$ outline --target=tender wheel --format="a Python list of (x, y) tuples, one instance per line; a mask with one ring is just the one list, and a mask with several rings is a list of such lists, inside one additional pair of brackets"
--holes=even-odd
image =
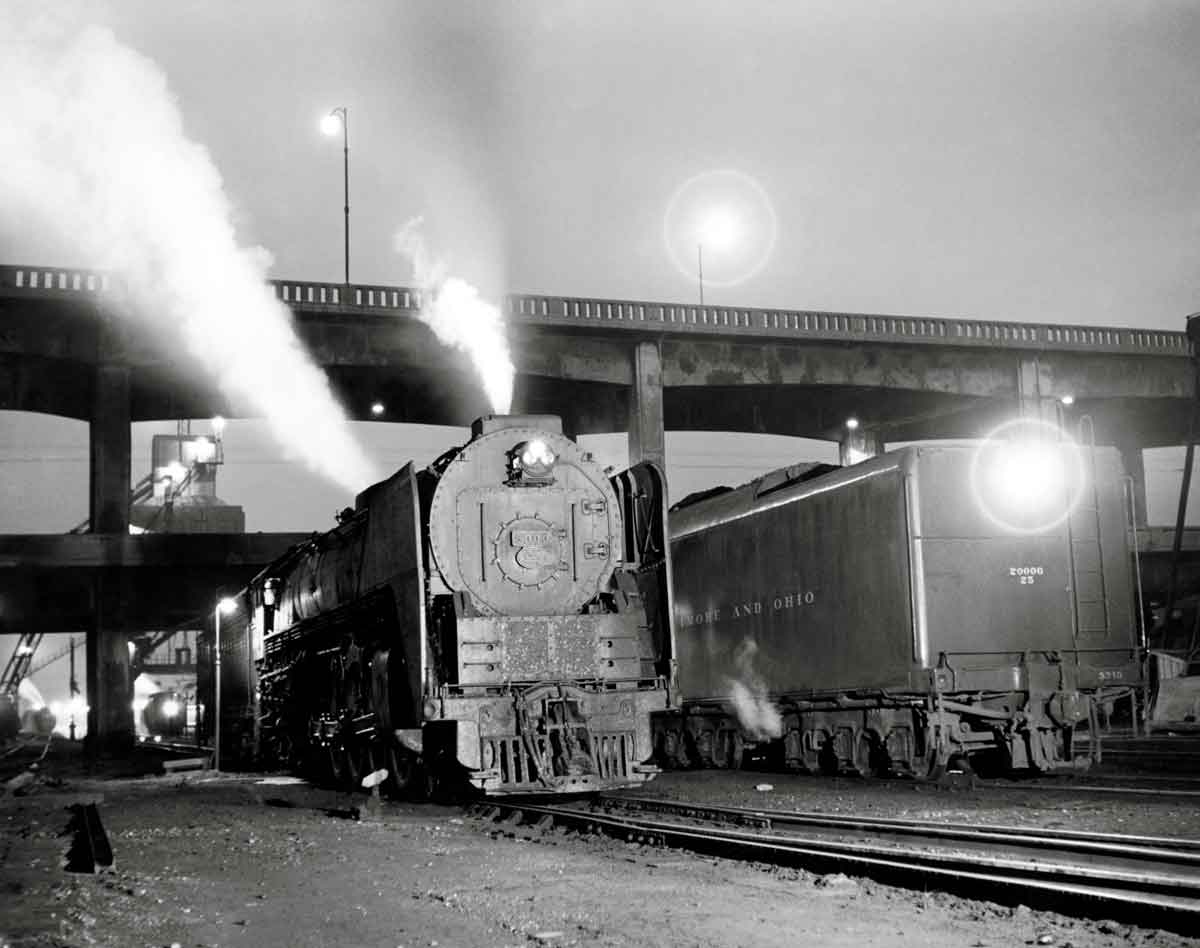
[(803, 733), (802, 762), (804, 767), (810, 774), (819, 775), (824, 769), (822, 761), (823, 751), (826, 741), (826, 736), (823, 731), (813, 730), (808, 730)]
[(713, 767), (719, 769), (727, 769), (729, 757), (728, 746), (730, 732), (726, 730), (718, 730), (713, 737), (711, 743), (710, 757)]
[(853, 765), (858, 774), (864, 777), (875, 776), (875, 747), (874, 742), (870, 734), (864, 731), (859, 733), (854, 740), (853, 751)]
[(743, 737), (739, 731), (733, 731), (728, 744), (728, 755), (727, 759), (729, 769), (736, 770), (740, 770), (743, 762), (745, 748)]

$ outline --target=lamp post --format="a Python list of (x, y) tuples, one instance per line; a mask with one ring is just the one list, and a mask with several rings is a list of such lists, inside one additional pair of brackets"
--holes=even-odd
[(322, 131), (328, 135), (335, 135), (340, 128), (343, 137), (344, 167), (344, 283), (349, 287), (349, 227), (348, 156), (348, 110), (346, 106), (334, 108), (321, 122)]
[(221, 715), (221, 639), (220, 635), (222, 614), (228, 615), (233, 612), (236, 607), (236, 603), (233, 599), (226, 597), (219, 600), (214, 611), (215, 628), (214, 647), (214, 770), (220, 771), (220, 737)]

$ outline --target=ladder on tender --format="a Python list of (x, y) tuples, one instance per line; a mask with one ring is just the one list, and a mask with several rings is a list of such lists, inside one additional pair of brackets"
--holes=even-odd
[(1110, 632), (1110, 613), (1104, 568), (1103, 533), (1100, 512), (1100, 491), (1097, 479), (1094, 430), (1091, 426), (1090, 419), (1086, 417), (1080, 421), (1080, 436), (1081, 448), (1087, 461), (1084, 473), (1087, 483), (1081, 494), (1078, 505), (1072, 510), (1067, 523), (1072, 575), (1077, 637), (1107, 637)]

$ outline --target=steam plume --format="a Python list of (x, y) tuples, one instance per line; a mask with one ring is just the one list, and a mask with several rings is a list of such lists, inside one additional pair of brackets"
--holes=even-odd
[(140, 329), (214, 378), (237, 409), (264, 413), (284, 449), (339, 485), (353, 492), (376, 479), (370, 463), (353, 437), (323, 373), (311, 362), (291, 327), (289, 313), (265, 284), (270, 255), (260, 248), (239, 248), (219, 173), (206, 149), (185, 136), (182, 118), (161, 70), (150, 60), (120, 43), (110, 30), (70, 19), (85, 8), (45, 13), (32, 5), (6, 3), (0, 18), (0, 161), (0, 225), (9, 243), (70, 255), (72, 264), (109, 271), (126, 293), (120, 314), (138, 320)]
[(768, 697), (765, 681), (754, 670), (754, 658), (759, 647), (753, 640), (745, 639), (734, 655), (734, 667), (738, 674), (737, 679), (727, 679), (730, 690), (730, 695), (739, 723), (751, 738), (756, 740), (773, 739), (780, 737), (783, 731), (782, 720), (779, 710)]
[(477, 289), (462, 278), (447, 276), (445, 261), (432, 259), (420, 230), (423, 219), (418, 217), (408, 222), (396, 233), (395, 249), (410, 259), (415, 280), (422, 293), (423, 305), (418, 317), (430, 327), (441, 342), (467, 352), (479, 375), (494, 412), (504, 414), (511, 410), (515, 369), (512, 363), (500, 308), (481, 298)]

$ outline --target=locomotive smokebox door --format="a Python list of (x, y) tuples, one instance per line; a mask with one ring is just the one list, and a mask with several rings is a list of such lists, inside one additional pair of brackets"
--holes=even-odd
[(609, 559), (610, 526), (607, 515), (584, 515), (584, 506), (596, 507), (604, 498), (581, 488), (540, 492), (489, 487), (466, 490), (458, 497), (458, 565), (465, 584), (480, 605), (497, 613), (538, 615), (577, 610), (597, 594), (611, 569)]
[(481, 419), (476, 437), (445, 470), (430, 506), (430, 542), (435, 561), (450, 589), (466, 591), (482, 615), (548, 616), (574, 614), (607, 588), (620, 558), (623, 533), (620, 510), (613, 488), (594, 461), (573, 442), (548, 425), (533, 426), (544, 418), (513, 417)]

